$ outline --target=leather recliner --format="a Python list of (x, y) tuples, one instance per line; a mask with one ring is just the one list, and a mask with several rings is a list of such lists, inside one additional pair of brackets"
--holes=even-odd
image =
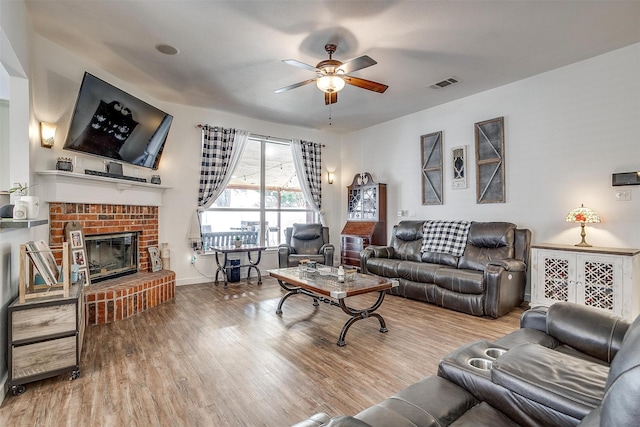
[(293, 224), (293, 227), (289, 227), (285, 229), (285, 244), (279, 245), (278, 255), (279, 257), (279, 268), (295, 267), (299, 264), (300, 260), (305, 259), (329, 266), (333, 266), (333, 261), (335, 250), (334, 245), (329, 243), (329, 231), (328, 227), (324, 227), (320, 224)]
[[(321, 412), (294, 427), (417, 427), (475, 427), (552, 426), (568, 425), (582, 427), (613, 426), (618, 427), (637, 426), (640, 413), (640, 315), (630, 325), (626, 320), (571, 303), (556, 303), (549, 309), (534, 309), (524, 313), (520, 329), (490, 344), (494, 347), (504, 347), (508, 352), (496, 359), (488, 373), (479, 375), (470, 368), (453, 371), (441, 363), (438, 376), (429, 376), (354, 416), (330, 417)], [(463, 347), (444, 358), (443, 362), (450, 367), (462, 351), (468, 351), (482, 343), (476, 342)], [(600, 373), (606, 373), (601, 389), (578, 379), (600, 381)], [(490, 381), (498, 386), (495, 390), (482, 385)], [(544, 361), (534, 369), (531, 364), (541, 357)], [(571, 414), (582, 412), (578, 417)]]

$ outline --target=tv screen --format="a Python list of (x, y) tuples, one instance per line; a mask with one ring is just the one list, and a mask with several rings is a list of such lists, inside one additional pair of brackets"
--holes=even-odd
[(172, 116), (121, 90), (90, 74), (85, 72), (78, 96), (64, 148), (107, 158), (153, 169), (157, 169), (172, 121)]

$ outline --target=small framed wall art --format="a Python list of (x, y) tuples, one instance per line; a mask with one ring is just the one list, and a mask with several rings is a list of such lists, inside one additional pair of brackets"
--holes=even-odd
[(504, 117), (499, 117), (494, 119), (481, 122), (475, 123), (476, 176), (477, 203), (505, 203), (505, 152), (504, 129)]
[(443, 154), (442, 131), (437, 132), (421, 136), (421, 165), (422, 175), (422, 205), (436, 205), (443, 204)]
[(459, 189), (467, 189), (466, 151), (467, 152), (466, 146), (459, 146), (451, 149), (452, 157), (452, 189), (456, 190)]
[(87, 257), (87, 250), (82, 226), (80, 222), (76, 221), (70, 221), (65, 224), (64, 230), (65, 234), (65, 241), (70, 242), (71, 272), (71, 282), (74, 284), (79, 284), (82, 286), (86, 286), (90, 285), (90, 273), (88, 268), (90, 263)]
[(150, 268), (152, 272), (156, 272), (162, 270), (162, 261), (160, 255), (159, 249), (156, 247), (148, 247), (148, 251), (149, 257)]

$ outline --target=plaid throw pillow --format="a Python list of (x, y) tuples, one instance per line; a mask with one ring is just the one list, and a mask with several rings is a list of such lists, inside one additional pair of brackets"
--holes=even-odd
[(435, 220), (431, 221), (426, 221), (423, 227), (423, 239), (421, 252), (433, 252), (449, 254), (456, 256), (462, 256), (466, 246), (469, 229), (471, 223), (468, 221), (450, 221)]

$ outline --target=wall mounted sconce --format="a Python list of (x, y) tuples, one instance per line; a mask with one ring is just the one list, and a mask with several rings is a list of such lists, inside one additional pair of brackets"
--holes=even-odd
[(327, 174), (328, 182), (329, 184), (333, 184), (335, 175), (334, 172), (328, 172)]
[(41, 142), (41, 146), (47, 148), (52, 148), (54, 144), (55, 140), (56, 125), (51, 123), (41, 122), (40, 124)]
[(581, 242), (575, 245), (581, 247), (591, 247), (592, 245), (588, 244), (585, 239), (586, 235), (585, 228), (585, 223), (600, 223), (601, 221), (599, 215), (594, 211), (588, 208), (581, 205), (581, 207), (575, 209), (568, 213), (565, 219), (566, 222), (580, 223), (581, 227)]

